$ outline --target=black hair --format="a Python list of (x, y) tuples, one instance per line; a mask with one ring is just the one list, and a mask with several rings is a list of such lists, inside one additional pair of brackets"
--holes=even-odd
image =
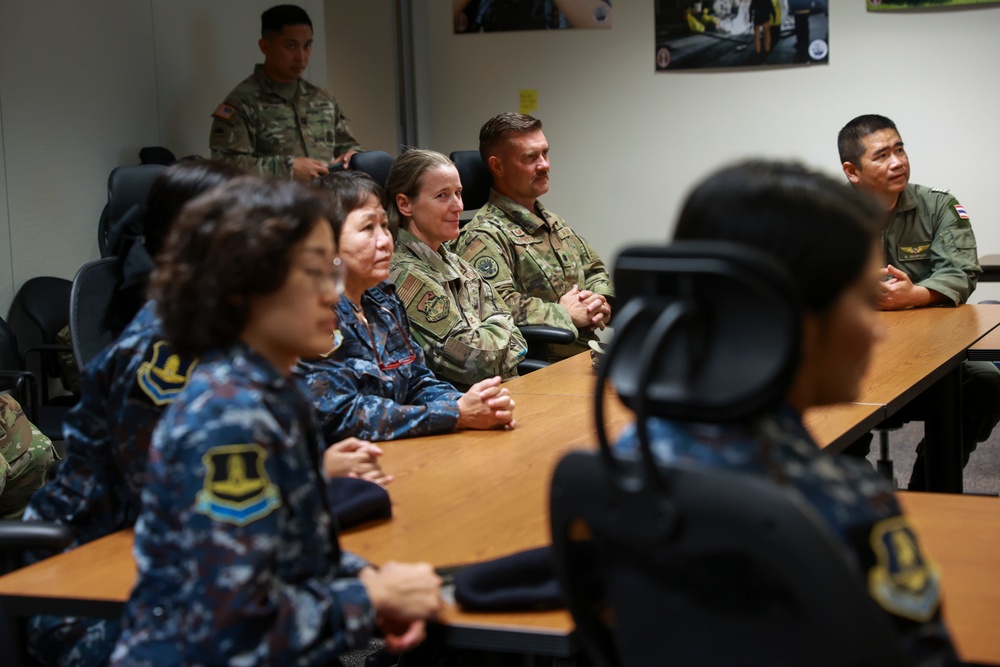
[(330, 212), (329, 219), (333, 229), (334, 237), (338, 244), (344, 221), (352, 211), (364, 205), (370, 197), (375, 197), (384, 209), (388, 203), (385, 189), (364, 172), (353, 170), (340, 170), (330, 172), (315, 179), (313, 183), (328, 194), (330, 201)]
[(524, 134), (542, 129), (542, 121), (529, 115), (512, 112), (503, 112), (488, 120), (481, 128), (479, 136), (479, 151), (484, 164), (489, 164), (490, 155), (496, 155), (502, 143), (512, 136)]
[(838, 135), (838, 150), (841, 163), (848, 162), (855, 165), (859, 165), (861, 157), (864, 151), (863, 140), (870, 135), (884, 129), (891, 129), (898, 132), (895, 124), (889, 118), (875, 114), (865, 114), (857, 117), (848, 122), (840, 131)]
[(267, 38), (279, 34), (286, 25), (307, 25), (312, 29), (312, 22), (307, 12), (297, 5), (283, 4), (271, 7), (261, 14), (261, 36)]

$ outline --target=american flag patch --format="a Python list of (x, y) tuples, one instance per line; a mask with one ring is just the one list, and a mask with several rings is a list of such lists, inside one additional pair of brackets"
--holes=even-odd
[(236, 109), (232, 106), (225, 104), (220, 104), (213, 113), (212, 116), (223, 120), (230, 120), (232, 116), (236, 113)]
[(966, 211), (962, 205), (955, 205), (954, 207), (960, 218), (965, 219), (969, 219), (969, 216)]

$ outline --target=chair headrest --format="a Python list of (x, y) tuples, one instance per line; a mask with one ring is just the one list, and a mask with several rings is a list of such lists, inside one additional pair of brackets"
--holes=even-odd
[(627, 248), (618, 256), (614, 271), (618, 309), (613, 340), (601, 371), (612, 381), (622, 401), (637, 412), (637, 418), (656, 416), (683, 421), (734, 422), (755, 417), (783, 401), (797, 369), (801, 330), (800, 296), (788, 273), (768, 254), (747, 246), (721, 241), (684, 241), (665, 246)]
[(394, 159), (391, 155), (384, 151), (378, 150), (373, 150), (369, 151), (360, 151), (353, 154), (348, 168), (366, 173), (381, 186), (385, 188)]
[(472, 150), (453, 151), (449, 157), (455, 165), (459, 174), (463, 190), (462, 196), (465, 210), (479, 209), (487, 203), (492, 182), (492, 176), (487, 166), (483, 161), (478, 151)]

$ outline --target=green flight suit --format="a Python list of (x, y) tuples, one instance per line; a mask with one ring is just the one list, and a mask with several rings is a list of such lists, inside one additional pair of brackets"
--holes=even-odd
[(360, 147), (334, 97), (324, 90), (302, 79), (286, 84), (274, 82), (265, 73), (262, 65), (258, 64), (252, 75), (238, 85), (214, 112), (210, 138), (211, 155), (213, 159), (229, 163), (249, 173), (282, 178), (292, 178), (292, 160), (296, 157), (308, 157), (329, 163), (341, 154)]
[(405, 306), (413, 337), (425, 351), (427, 365), (438, 377), (463, 388), (499, 374), (504, 380), (518, 376), (517, 366), (525, 354), (527, 346), (503, 300), (498, 298), (489, 283), (480, 276), (470, 264), (442, 246), (439, 252), (435, 252), (407, 230), (400, 228), (391, 265), (391, 280), (395, 283), (398, 296)]
[(577, 344), (556, 350), (549, 358), (562, 358), (588, 349), (586, 343), (595, 337), (592, 331), (576, 329), (567, 309), (557, 302), (576, 285), (582, 290), (589, 290), (607, 296), (613, 296), (612, 282), (604, 263), (594, 249), (559, 217), (537, 202), (533, 212), (491, 189), (488, 202), (466, 226), (456, 244), (456, 252), (489, 281), (508, 306), (516, 324), (545, 324), (570, 330), (578, 334)]

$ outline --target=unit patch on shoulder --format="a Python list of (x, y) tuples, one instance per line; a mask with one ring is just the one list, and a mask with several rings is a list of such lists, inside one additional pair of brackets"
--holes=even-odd
[(417, 305), (417, 310), (424, 314), (428, 322), (434, 323), (443, 319), (450, 313), (450, 304), (447, 296), (443, 295), (435, 294), (431, 291), (427, 291), (420, 299)]
[(870, 536), (871, 545), (877, 561), (868, 574), (868, 584), (870, 595), (888, 612), (920, 622), (928, 621), (939, 607), (940, 593), (936, 569), (921, 554), (913, 531), (904, 517), (898, 516), (875, 523)]
[(499, 264), (495, 259), (487, 255), (476, 258), (473, 265), (476, 271), (485, 278), (490, 279), (496, 277), (499, 272)]
[(236, 108), (230, 105), (224, 103), (217, 106), (212, 116), (221, 120), (227, 121), (231, 120), (236, 113)]
[(203, 488), (196, 496), (196, 511), (218, 521), (244, 526), (266, 516), (281, 505), (281, 498), (277, 488), (268, 477), (264, 463), (267, 457), (266, 451), (259, 444), (239, 444), (213, 447), (206, 452), (202, 458), (206, 471)]
[(176, 396), (186, 385), (191, 372), (196, 364), (196, 360), (185, 361), (169, 347), (166, 341), (157, 341), (145, 360), (141, 363), (137, 371), (137, 382), (142, 391), (158, 406), (162, 406), (173, 401)]
[(957, 203), (954, 207), (959, 217), (959, 218), (968, 220), (969, 216), (963, 206)]

